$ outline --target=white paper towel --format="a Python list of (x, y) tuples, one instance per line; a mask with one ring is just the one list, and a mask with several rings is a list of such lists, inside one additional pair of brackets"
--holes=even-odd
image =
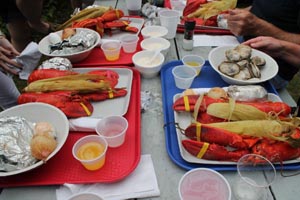
[(56, 194), (57, 200), (64, 200), (73, 195), (78, 193), (87, 192), (91, 192), (95, 193), (99, 195), (106, 200), (117, 200), (135, 198), (141, 198), (159, 196), (160, 192), (157, 181), (151, 157), (151, 155), (142, 155), (140, 162), (136, 169), (127, 177), (119, 182), (106, 184), (102, 183), (88, 184), (65, 184), (56, 190)]

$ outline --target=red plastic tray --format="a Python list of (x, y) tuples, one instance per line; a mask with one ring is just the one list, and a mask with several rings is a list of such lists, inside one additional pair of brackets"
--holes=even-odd
[[(194, 32), (194, 33), (199, 34), (203, 34), (220, 35), (232, 35), (232, 34), (229, 30), (225, 29), (223, 29), (216, 27), (212, 27), (196, 25)], [(180, 33), (184, 32), (184, 26), (183, 24), (179, 24), (177, 28), (177, 32), (181, 32)], [(170, 8), (171, 10), (171, 5), (170, 0), (165, 0), (164, 3), (164, 7), (166, 8)]]
[(0, 187), (34, 186), (51, 185), (55, 185), (67, 183), (106, 183), (119, 181), (129, 175), (136, 167), (140, 159), (141, 144), (140, 127), (140, 73), (134, 69), (130, 68), (133, 72), (133, 76), (131, 96), (128, 111), (124, 116), (128, 119), (129, 125), (125, 141), (123, 145), (117, 148), (109, 148), (107, 154), (105, 165), (99, 171), (88, 171), (76, 160), (72, 157), (72, 146), (78, 139), (88, 134), (95, 134), (97, 133), (70, 132), (65, 144), (58, 154), (50, 160), (44, 165), (31, 171), (17, 175), (0, 178)]
[(139, 40), (138, 44), (137, 49), (134, 53), (125, 53), (121, 47), (120, 58), (116, 61), (108, 61), (106, 60), (103, 52), (100, 47), (98, 47), (94, 48), (88, 57), (84, 60), (78, 63), (74, 63), (73, 65), (75, 68), (78, 67), (85, 67), (104, 66), (111, 66), (122, 65), (129, 66), (133, 65), (132, 58), (133, 55), (137, 52), (142, 50), (140, 46), (140, 44), (142, 40), (143, 39), (141, 35), (139, 35)]

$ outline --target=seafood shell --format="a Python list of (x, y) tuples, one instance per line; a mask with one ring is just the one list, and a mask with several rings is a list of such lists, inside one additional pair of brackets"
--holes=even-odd
[(251, 58), (251, 62), (257, 66), (260, 67), (260, 66), (264, 66), (266, 63), (265, 59), (261, 57), (257, 56), (255, 56)]
[(233, 76), (239, 73), (240, 72), (240, 68), (239, 65), (233, 62), (232, 62), (225, 61), (221, 63), (218, 68), (219, 68), (220, 71), (225, 74), (232, 77)]

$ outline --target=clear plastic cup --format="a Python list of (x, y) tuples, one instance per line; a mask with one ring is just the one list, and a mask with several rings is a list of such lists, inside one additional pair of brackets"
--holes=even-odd
[(175, 37), (177, 30), (178, 23), (180, 22), (180, 14), (178, 11), (174, 10), (163, 10), (158, 13), (160, 20), (161, 25), (167, 28), (168, 30), (168, 32), (166, 36), (164, 37), (167, 39), (171, 39), (175, 38)]
[(107, 141), (102, 137), (98, 135), (90, 135), (83, 137), (76, 142), (73, 147), (72, 152), (74, 158), (81, 162), (82, 165), (88, 170), (94, 171), (99, 169), (102, 168), (105, 163), (105, 159), (108, 146)]
[(68, 198), (67, 200), (84, 200), (88, 199), (89, 200), (103, 200), (103, 198), (102, 198), (98, 195), (94, 193), (88, 192), (85, 192), (81, 193), (75, 194)]
[(120, 38), (120, 39), (123, 49), (125, 53), (132, 53), (136, 51), (137, 46), (139, 38), (137, 35), (125, 35)]
[(233, 186), (233, 192), (237, 200), (267, 200), (267, 189), (274, 181), (276, 177), (276, 170), (273, 164), (266, 158), (262, 156), (255, 154), (247, 154), (241, 157), (237, 163), (237, 173), (236, 180)]
[(96, 133), (106, 139), (107, 142), (109, 147), (118, 147), (122, 145), (124, 143), (126, 134), (128, 127), (128, 123), (127, 119), (121, 116), (110, 116), (102, 119), (98, 122), (96, 126)]
[(214, 170), (206, 168), (195, 168), (185, 173), (180, 180), (178, 187), (179, 196), (181, 200), (188, 200), (208, 199), (221, 200), (219, 199), (226, 200), (231, 200), (231, 188), (228, 182), (223, 175)]
[(202, 68), (205, 63), (205, 59), (203, 57), (195, 55), (187, 55), (182, 58), (182, 60), (183, 64), (189, 67), (195, 68), (197, 72), (198, 76), (200, 73)]
[(174, 77), (175, 83), (177, 88), (182, 89), (186, 89), (190, 88), (195, 77), (196, 77), (197, 73), (196, 69), (189, 67), (188, 67), (184, 65), (180, 65), (178, 66), (177, 66), (172, 69), (172, 73)]
[(140, 13), (140, 12), (142, 5), (142, 0), (125, 0), (127, 9), (128, 10), (128, 14), (131, 15), (139, 15)]
[(115, 61), (119, 59), (120, 55), (121, 43), (118, 41), (106, 41), (108, 42), (104, 42), (101, 46), (102, 51), (103, 50), (105, 57), (107, 61)]

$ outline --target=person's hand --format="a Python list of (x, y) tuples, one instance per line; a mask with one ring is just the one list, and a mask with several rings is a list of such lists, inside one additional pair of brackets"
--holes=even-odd
[(224, 18), (227, 19), (227, 24), (229, 29), (233, 34), (237, 36), (250, 35), (255, 35), (256, 27), (257, 24), (260, 19), (253, 14), (249, 11), (245, 9), (233, 9), (235, 10), (230, 10), (229, 9), (228, 14), (224, 14)]
[(246, 41), (242, 44), (248, 45), (253, 48), (260, 50), (268, 54), (273, 57), (280, 57), (284, 48), (280, 40), (274, 38), (272, 37), (260, 36)]
[(18, 72), (10, 68), (7, 64), (9, 64), (13, 66), (18, 68), (22, 68), (22, 64), (16, 62), (11, 59), (20, 54), (5, 37), (1, 37), (0, 35), (0, 67), (4, 69), (7, 72), (17, 75), (18, 73)]

